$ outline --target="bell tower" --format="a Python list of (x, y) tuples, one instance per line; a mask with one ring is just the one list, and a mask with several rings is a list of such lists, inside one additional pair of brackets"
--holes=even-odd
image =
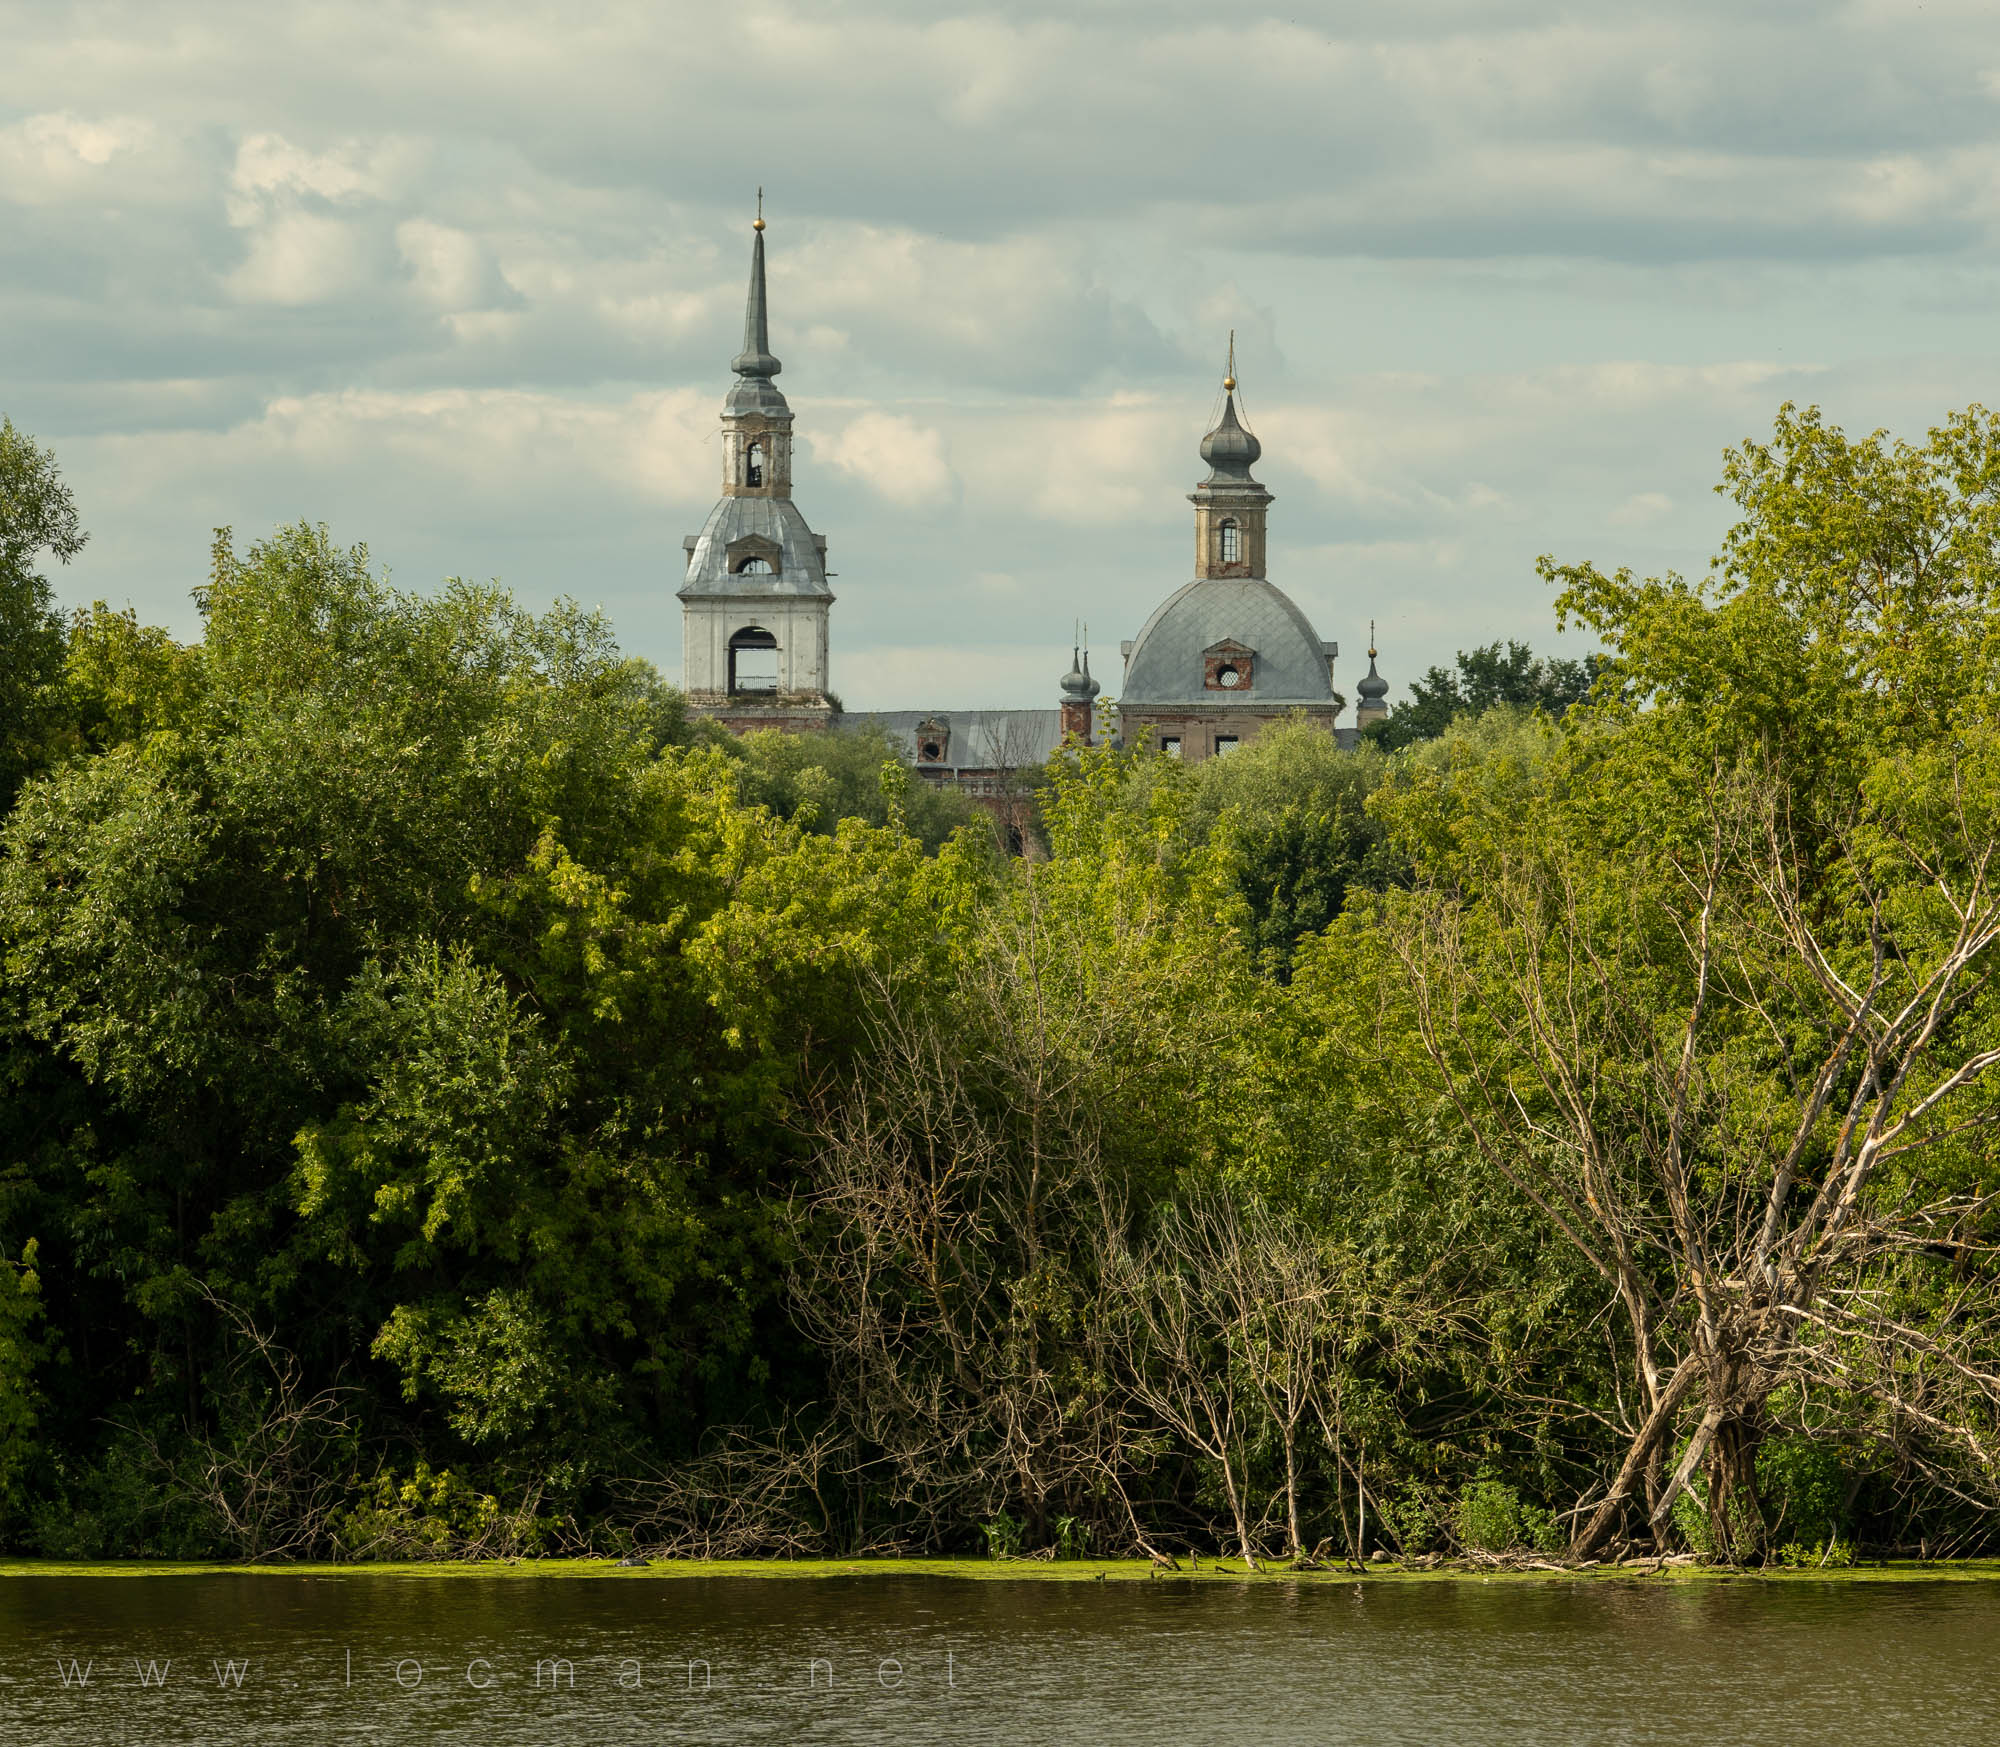
[(1261, 443), (1239, 421), (1235, 401), (1234, 336), (1231, 331), (1224, 387), (1225, 398), (1221, 418), (1200, 444), (1200, 454), (1212, 470), (1189, 497), (1195, 508), (1196, 561), (1195, 579), (1266, 577), (1266, 513), (1272, 497), (1249, 471), (1261, 454)]
[(773, 379), (783, 368), (769, 346), (764, 232), (759, 190), (743, 348), (731, 364), (738, 379), (725, 400), (722, 418), (723, 493), (701, 532), (685, 539), (686, 577), (678, 595), (683, 604), (683, 681), (690, 707), (737, 727), (822, 725), (832, 714), (828, 694), (828, 615), (833, 599), (825, 575), (825, 538), (812, 532), (792, 500), (793, 414)]

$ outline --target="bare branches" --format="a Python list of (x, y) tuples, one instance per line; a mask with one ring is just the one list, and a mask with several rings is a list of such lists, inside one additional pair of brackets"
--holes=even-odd
[(324, 1549), (349, 1492), (348, 1471), (357, 1428), (351, 1404), (354, 1391), (338, 1383), (309, 1392), (301, 1362), (245, 1311), (204, 1284), (197, 1291), (237, 1338), (225, 1371), (226, 1387), (217, 1393), (217, 1425), (186, 1425), (180, 1446), (169, 1449), (153, 1434), (131, 1427), (162, 1474), (167, 1497), (196, 1506), (245, 1560), (257, 1561), (305, 1556)]

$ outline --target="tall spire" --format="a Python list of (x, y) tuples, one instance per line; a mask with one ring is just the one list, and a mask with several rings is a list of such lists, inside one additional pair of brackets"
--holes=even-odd
[(780, 373), (782, 366), (769, 348), (764, 241), (765, 222), (762, 217), (762, 187), (757, 194), (757, 215), (754, 221), (753, 257), (746, 308), (744, 350), (733, 360), (732, 368), (739, 376), (769, 379)]

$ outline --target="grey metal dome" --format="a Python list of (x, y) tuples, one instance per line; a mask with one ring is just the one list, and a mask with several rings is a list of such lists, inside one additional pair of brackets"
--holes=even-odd
[[(1330, 670), (1331, 646), (1322, 641), (1301, 609), (1279, 589), (1263, 578), (1211, 578), (1187, 583), (1156, 609), (1129, 650), (1119, 704), (1130, 708), (1172, 704), (1237, 707), (1260, 710), (1276, 705), (1329, 702), (1333, 697)], [(1226, 641), (1241, 645), (1254, 659), (1252, 684), (1242, 691), (1207, 688), (1205, 655)]]
[(1376, 651), (1372, 646), (1368, 651), (1370, 662), (1368, 673), (1357, 685), (1356, 689), (1360, 699), (1366, 702), (1376, 702), (1385, 697), (1390, 689), (1389, 683), (1380, 677), (1376, 669)]
[(1255, 483), (1250, 477), (1250, 467), (1261, 457), (1261, 445), (1258, 439), (1238, 422), (1233, 392), (1226, 392), (1223, 414), (1219, 424), (1205, 436), (1200, 446), (1201, 458), (1211, 465), (1211, 474), (1204, 484), (1223, 482)]

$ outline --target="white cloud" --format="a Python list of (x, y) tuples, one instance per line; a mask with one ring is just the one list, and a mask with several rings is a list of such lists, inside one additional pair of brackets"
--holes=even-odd
[(838, 433), (825, 437), (808, 431), (815, 459), (828, 463), (861, 482), (888, 501), (905, 508), (923, 508), (949, 502), (957, 486), (941, 432), (900, 415), (871, 410), (850, 421)]
[(490, 306), (505, 290), (484, 244), (468, 232), (415, 217), (399, 224), (394, 235), (419, 296), (444, 311), (458, 311)]
[(144, 117), (117, 115), (92, 118), (64, 111), (31, 115), (0, 129), (0, 200), (22, 205), (49, 206), (75, 200), (99, 200), (126, 192), (131, 186), (132, 161), (158, 151), (159, 131)]
[(325, 152), (313, 152), (276, 133), (253, 133), (240, 142), (230, 180), (230, 218), (236, 224), (252, 224), (272, 203), (307, 196), (342, 204), (385, 199), (392, 193), (408, 154), (401, 140), (345, 141)]
[(247, 302), (299, 306), (335, 299), (366, 284), (371, 275), (361, 232), (350, 223), (319, 213), (289, 211), (271, 217), (252, 234), (246, 259), (227, 280), (232, 293)]

